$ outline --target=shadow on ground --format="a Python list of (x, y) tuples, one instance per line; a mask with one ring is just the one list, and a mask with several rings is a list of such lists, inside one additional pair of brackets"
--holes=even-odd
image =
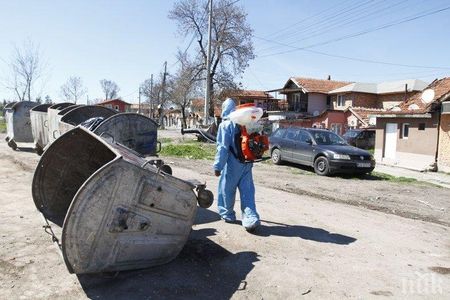
[(279, 223), (262, 220), (263, 223), (271, 224), (271, 226), (261, 225), (257, 228), (254, 234), (260, 236), (271, 236), (294, 237), (298, 237), (307, 240), (324, 243), (331, 243), (341, 245), (347, 245), (356, 241), (356, 238), (348, 236), (335, 233), (331, 233), (323, 229), (305, 226), (297, 225), (290, 225)]
[(204, 224), (213, 222), (221, 220), (219, 214), (213, 211), (204, 208), (198, 207), (196, 217), (194, 221), (194, 224), (198, 225), (200, 224)]
[(199, 299), (207, 298), (211, 299), (229, 299), (238, 291), (245, 288), (246, 284), (245, 279), (247, 275), (253, 268), (258, 258), (255, 252), (244, 251), (234, 254), (208, 239), (207, 237), (215, 234), (215, 229), (209, 228), (192, 231), (190, 238), (179, 256), (169, 264), (142, 270), (121, 272), (117, 274), (78, 275), (79, 282), (87, 296), (92, 299)]

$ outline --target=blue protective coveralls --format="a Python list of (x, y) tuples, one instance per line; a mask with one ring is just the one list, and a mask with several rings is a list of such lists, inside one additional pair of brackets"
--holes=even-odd
[(242, 225), (247, 229), (254, 229), (260, 223), (255, 204), (255, 189), (252, 174), (253, 163), (241, 163), (233, 154), (230, 150), (232, 146), (234, 153), (237, 153), (235, 142), (235, 136), (238, 130), (236, 124), (229, 120), (229, 114), (235, 110), (235, 102), (231, 99), (227, 99), (222, 106), (222, 123), (219, 125), (217, 137), (217, 151), (214, 164), (214, 170), (221, 172), (219, 181), (218, 194), (218, 210), (221, 218), (227, 221), (235, 221), (236, 217), (234, 209), (236, 190), (239, 189), (241, 202), (242, 220)]

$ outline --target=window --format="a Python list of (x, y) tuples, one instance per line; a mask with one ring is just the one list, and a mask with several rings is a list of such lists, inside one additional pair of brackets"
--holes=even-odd
[(425, 130), (425, 123), (419, 123), (418, 128), (418, 130), (423, 131)]
[(331, 131), (339, 135), (340, 133), (341, 135), (341, 131), (342, 125), (337, 123), (333, 123), (332, 125), (331, 123)]
[(408, 139), (409, 133), (409, 124), (407, 123), (403, 123), (402, 126), (402, 139)]
[(329, 95), (327, 95), (326, 102), (326, 106), (329, 108), (331, 105), (331, 96)]
[(288, 129), (286, 137), (288, 139), (295, 140), (298, 132), (298, 130), (294, 129), (290, 129), (292, 128)]
[(337, 106), (341, 107), (345, 106), (345, 102), (344, 95), (338, 95), (337, 98)]
[(117, 111), (119, 111), (119, 106), (117, 105), (115, 105), (114, 109)]
[(279, 128), (274, 134), (273, 136), (276, 137), (281, 138), (283, 136), (286, 131), (285, 129), (281, 128)]
[(304, 131), (300, 131), (299, 136), (299, 138), (300, 142), (307, 143), (309, 141), (311, 141), (311, 138), (308, 133)]

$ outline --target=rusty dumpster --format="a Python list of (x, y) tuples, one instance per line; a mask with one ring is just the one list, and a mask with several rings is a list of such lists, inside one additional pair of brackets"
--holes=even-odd
[(36, 106), (30, 110), (30, 116), (31, 126), (34, 143), (34, 148), (36, 152), (40, 155), (42, 154), (44, 148), (48, 143), (48, 137), (49, 133), (48, 126), (48, 117), (47, 115), (48, 109), (52, 104), (42, 104)]
[(186, 242), (194, 220), (198, 203), (205, 207), (211, 205), (213, 197), (212, 193), (205, 189), (205, 185), (182, 180), (166, 173), (119, 143), (113, 143), (80, 126), (65, 133), (49, 146), (42, 156), (35, 172), (32, 185), (32, 194), (35, 205), (47, 220), (63, 228), (60, 236), (56, 236), (53, 230), (49, 230), (60, 247), (66, 266), (71, 273), (91, 273), (145, 268), (169, 262), (177, 256)]
[(18, 146), (18, 143), (33, 143), (33, 138), (31, 126), (30, 115), (30, 110), (34, 107), (38, 105), (38, 103), (30, 101), (20, 101), (22, 102), (17, 102), (9, 106), (5, 109), (5, 118), (7, 129), (7, 135), (6, 139), (10, 147), (15, 150)]
[(157, 132), (158, 124), (153, 120), (145, 116), (135, 113), (119, 113), (108, 118), (102, 122), (92, 131), (101, 136), (107, 135), (112, 137), (115, 142), (122, 144), (142, 155), (157, 156)]

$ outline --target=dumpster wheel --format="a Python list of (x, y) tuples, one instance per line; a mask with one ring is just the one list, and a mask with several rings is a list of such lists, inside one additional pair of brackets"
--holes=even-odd
[(161, 171), (167, 174), (172, 175), (173, 173), (172, 169), (169, 165), (163, 164), (160, 168)]
[(17, 148), (17, 145), (14, 140), (9, 140), (8, 142), (8, 146), (14, 150), (18, 149)]
[(214, 196), (212, 192), (210, 190), (204, 189), (199, 189), (197, 197), (198, 205), (203, 208), (209, 208), (212, 204), (214, 200)]
[(36, 153), (40, 156), (42, 155), (44, 151), (42, 147), (38, 144), (36, 144), (34, 149)]

